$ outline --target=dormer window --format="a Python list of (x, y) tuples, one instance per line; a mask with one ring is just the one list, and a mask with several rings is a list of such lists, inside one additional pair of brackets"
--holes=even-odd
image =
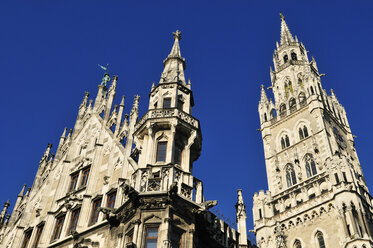
[(171, 108), (171, 98), (164, 98), (163, 101), (163, 107), (164, 109)]

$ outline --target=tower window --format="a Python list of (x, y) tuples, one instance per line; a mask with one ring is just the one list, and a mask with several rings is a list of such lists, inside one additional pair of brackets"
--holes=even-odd
[(71, 215), (70, 226), (68, 230), (70, 232), (67, 234), (70, 234), (75, 231), (76, 231), (78, 221), (80, 213), (80, 208), (78, 208), (74, 210), (73, 211)]
[(159, 162), (165, 162), (166, 160), (167, 143), (168, 142), (158, 142), (157, 147), (157, 152), (156, 161)]
[(296, 100), (293, 98), (291, 98), (291, 100), (289, 102), (290, 111), (293, 112), (296, 110)]
[(314, 95), (314, 90), (312, 86), (310, 87), (311, 95)]
[(39, 243), (40, 239), (44, 226), (44, 224), (40, 224), (37, 229), (36, 237), (35, 238), (32, 248), (37, 248)]
[(290, 145), (289, 137), (286, 135), (285, 138), (285, 143), (286, 147), (289, 147)]
[(284, 57), (283, 58), (285, 64), (288, 60), (288, 55), (284, 55)]
[(320, 232), (319, 231), (316, 235), (318, 242), (318, 244), (319, 248), (325, 248), (325, 244), (323, 234)]
[(283, 115), (281, 116), (286, 115), (286, 105), (284, 104), (283, 103), (280, 107), (280, 115)]
[(304, 128), (300, 127), (298, 131), (299, 133), (299, 139), (301, 140), (308, 137), (309, 136), (307, 127), (305, 126), (302, 127)]
[(32, 229), (30, 230), (26, 232), (25, 231), (24, 237), (21, 248), (27, 248), (28, 245), (31, 237), (32, 231)]
[(290, 146), (290, 141), (288, 135), (286, 135), (282, 137), (281, 140), (281, 148), (284, 149)]
[(159, 228), (147, 228), (146, 233), (146, 248), (155, 248), (157, 247), (158, 229)]
[(70, 182), (69, 192), (74, 191), (76, 187), (79, 175), (79, 173), (75, 173), (71, 175), (71, 184)]
[(64, 223), (65, 215), (64, 215), (57, 217), (56, 223), (53, 234), (52, 239), (52, 240), (56, 240), (59, 239), (61, 234), (63, 225)]
[(101, 205), (102, 198), (101, 200), (101, 198), (96, 200), (93, 203), (91, 216), (90, 221), (90, 225), (94, 224), (98, 221), (99, 213), (99, 208)]
[(293, 185), (295, 185), (297, 182), (295, 172), (293, 166), (290, 164), (289, 163), (286, 169), (286, 176), (287, 186), (290, 187)]
[(298, 240), (297, 239), (294, 243), (294, 248), (302, 248), (301, 242)]
[(268, 114), (264, 113), (264, 120), (266, 123), (267, 119), (267, 115)]
[(291, 55), (291, 59), (296, 61), (297, 59), (297, 54), (294, 52), (292, 52)]
[(164, 98), (163, 101), (163, 107), (164, 109), (169, 108), (171, 108), (171, 98)]
[(89, 174), (90, 170), (89, 166), (88, 168), (84, 169), (82, 172), (82, 177), (80, 187), (85, 187), (87, 184)]
[(307, 155), (305, 161), (306, 159), (306, 165), (305, 165), (307, 177), (309, 177), (313, 176), (317, 174), (317, 171), (315, 162), (311, 155)]
[(110, 208), (114, 208), (115, 204), (116, 196), (116, 191), (113, 192), (107, 195), (107, 207)]

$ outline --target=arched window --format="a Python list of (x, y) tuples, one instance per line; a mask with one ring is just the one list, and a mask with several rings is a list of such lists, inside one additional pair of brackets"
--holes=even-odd
[(299, 102), (301, 106), (304, 106), (306, 102), (306, 97), (304, 93), (305, 92), (302, 92), (300, 93), (298, 99), (299, 97)]
[(280, 107), (280, 115), (286, 115), (286, 105), (284, 104), (283, 103)]
[(318, 242), (318, 246), (319, 248), (323, 248), (327, 247), (325, 245), (324, 238), (322, 232), (317, 232), (316, 237)]
[(288, 60), (288, 55), (284, 55), (283, 58), (285, 64)]
[(284, 83), (284, 87), (286, 98), (289, 96), (289, 87), (287, 83)]
[(289, 80), (288, 84), (290, 92), (293, 93), (293, 91), (292, 82), (290, 81)]
[(296, 102), (295, 98), (291, 98), (289, 102), (289, 107), (291, 112), (295, 110), (296, 110)]
[(299, 138), (300, 140), (304, 139), (302, 128), (299, 128)]
[(317, 171), (315, 162), (312, 156), (313, 155), (307, 154), (309, 155), (306, 155), (305, 159), (305, 163), (306, 173), (308, 178), (317, 174)]
[(291, 59), (293, 60), (297, 60), (297, 54), (294, 52), (292, 52), (291, 55)]
[(284, 138), (281, 138), (281, 148), (284, 149), (285, 147), (285, 142)]
[(294, 248), (302, 248), (301, 242), (298, 240), (297, 239), (294, 243)]
[(271, 117), (272, 118), (276, 117), (276, 110), (274, 109), (272, 109), (270, 113)]
[(302, 127), (304, 128), (300, 127), (298, 131), (299, 135), (299, 139), (301, 140), (309, 136), (307, 127), (305, 126)]
[(286, 135), (285, 138), (285, 143), (286, 147), (289, 147), (290, 145), (289, 137)]
[(267, 119), (267, 115), (268, 114), (264, 113), (264, 120), (266, 123)]
[(314, 90), (312, 86), (310, 87), (311, 95), (314, 95)]
[(293, 185), (295, 185), (297, 182), (295, 172), (293, 166), (290, 164), (288, 164), (286, 168), (286, 176), (287, 186), (290, 187)]
[(304, 138), (308, 137), (309, 135), (308, 136), (308, 131), (306, 126), (303, 127)]

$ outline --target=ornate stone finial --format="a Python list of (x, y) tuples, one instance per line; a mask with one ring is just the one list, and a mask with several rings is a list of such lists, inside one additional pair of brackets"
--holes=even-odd
[(282, 12), (279, 13), (281, 20), (285, 20), (285, 18), (283, 14), (282, 13)]
[(177, 32), (173, 32), (173, 35), (174, 39), (182, 40), (181, 39), (181, 32), (178, 30), (175, 31)]

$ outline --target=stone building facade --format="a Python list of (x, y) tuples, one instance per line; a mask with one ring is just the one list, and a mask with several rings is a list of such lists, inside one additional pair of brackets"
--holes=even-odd
[(277, 44), (273, 55), (274, 69), (270, 71), (271, 83), (270, 88), (274, 96), (274, 101), (268, 99), (263, 85), (258, 110), (260, 115), (261, 131), (265, 155), (266, 170), (269, 190), (256, 193), (253, 199), (254, 203), (253, 210), (254, 228), (258, 247), (265, 248), (283, 247), (300, 248), (305, 247), (326, 248), (333, 247), (364, 248), (373, 247), (373, 232), (372, 199), (365, 181), (354, 144), (354, 138), (349, 125), (345, 109), (339, 102), (333, 90), (329, 96), (320, 83), (323, 75), (319, 73), (315, 58), (309, 59), (308, 52), (302, 42), (292, 36), (283, 16), (281, 14), (281, 41)]
[(191, 115), (194, 102), (190, 81), (184, 79), (185, 59), (181, 56), (179, 42), (182, 36), (178, 30), (174, 35), (174, 44), (169, 55), (164, 61), (164, 70), (158, 84), (153, 84), (150, 91), (148, 111), (138, 120), (139, 96), (135, 96), (133, 105), (129, 114), (124, 114), (124, 96), (118, 106), (113, 104), (115, 99), (118, 77), (105, 73), (94, 101), (86, 93), (79, 108), (76, 122), (73, 129), (63, 131), (54, 156), (49, 145), (41, 159), (33, 185), (28, 188), (24, 186), (18, 196), (12, 213), (8, 214), (9, 202), (6, 202), (0, 216), (0, 247), (28, 248), (45, 247), (87, 247), (150, 248), (203, 247), (226, 248), (251, 247), (248, 243), (246, 233), (246, 213), (241, 191), (238, 191), (237, 214), (237, 231), (208, 210), (218, 203), (214, 201), (205, 201), (202, 181), (193, 176), (193, 162), (197, 160), (201, 152), (202, 136), (199, 121)]

